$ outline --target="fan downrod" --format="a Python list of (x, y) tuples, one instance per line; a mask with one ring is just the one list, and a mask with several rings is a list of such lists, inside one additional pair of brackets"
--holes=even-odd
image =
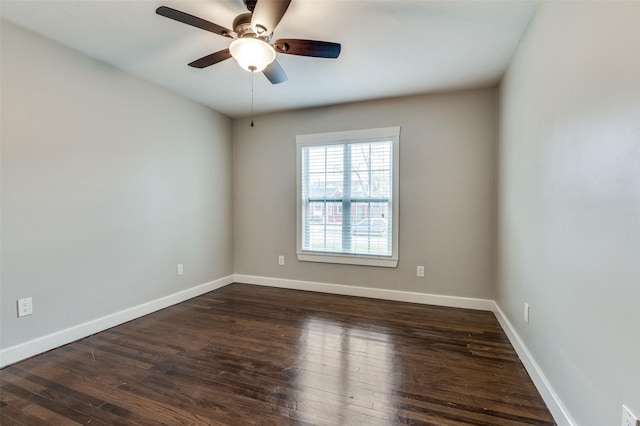
[(247, 8), (250, 12), (254, 12), (253, 11), (257, 2), (257, 0), (243, 0), (243, 2)]

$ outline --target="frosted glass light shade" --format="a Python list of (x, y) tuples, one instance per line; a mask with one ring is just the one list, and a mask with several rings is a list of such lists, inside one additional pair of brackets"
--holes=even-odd
[(239, 38), (230, 43), (229, 49), (232, 56), (238, 63), (243, 68), (248, 71), (259, 72), (263, 71), (266, 67), (274, 61), (276, 54), (272, 46), (262, 40), (255, 38)]

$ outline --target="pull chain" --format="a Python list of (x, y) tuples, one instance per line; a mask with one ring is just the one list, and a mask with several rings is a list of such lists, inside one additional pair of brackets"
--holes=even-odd
[(256, 68), (254, 67), (249, 67), (249, 68), (251, 75), (251, 123), (251, 127), (254, 127), (254, 123), (253, 119), (254, 113), (254, 75)]

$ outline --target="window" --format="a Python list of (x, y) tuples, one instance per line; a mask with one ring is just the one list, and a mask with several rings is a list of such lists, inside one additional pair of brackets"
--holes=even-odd
[(399, 127), (384, 128), (297, 136), (297, 254), (299, 260), (308, 261), (391, 267), (396, 267), (398, 259), (398, 195)]

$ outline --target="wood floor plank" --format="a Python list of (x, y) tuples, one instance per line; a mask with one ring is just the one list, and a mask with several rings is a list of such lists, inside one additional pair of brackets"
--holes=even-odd
[(233, 284), (0, 370), (0, 424), (107, 424), (130, 425), (181, 424), (216, 425), (415, 425), (478, 426), (555, 425), (549, 412), (493, 314), (486, 312), (307, 292), (239, 284)]

